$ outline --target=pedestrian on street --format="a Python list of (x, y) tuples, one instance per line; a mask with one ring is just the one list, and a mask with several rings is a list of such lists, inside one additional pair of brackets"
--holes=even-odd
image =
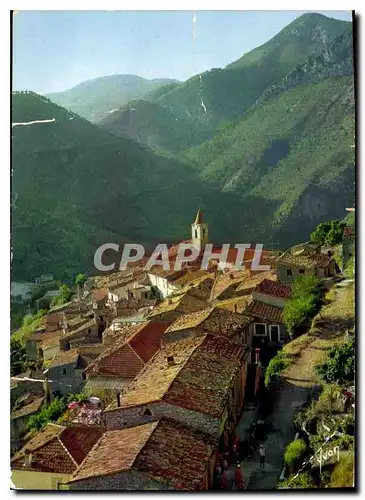
[(265, 447), (262, 443), (259, 448), (260, 458), (260, 467), (261, 469), (261, 465), (264, 469), (265, 462), (265, 458), (266, 452)]
[(228, 485), (226, 473), (227, 472), (223, 471), (220, 477), (220, 488), (223, 489), (227, 489)]
[(243, 471), (242, 471), (240, 463), (237, 463), (237, 464), (235, 472), (235, 487), (237, 490), (241, 490), (244, 489), (244, 484)]

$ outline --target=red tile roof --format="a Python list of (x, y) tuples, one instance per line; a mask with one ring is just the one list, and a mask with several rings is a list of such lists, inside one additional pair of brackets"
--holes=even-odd
[(112, 474), (131, 469), (138, 454), (146, 443), (151, 434), (157, 426), (157, 422), (153, 422), (143, 425), (125, 429), (110, 431), (106, 432), (97, 444), (93, 448), (84, 461), (69, 481), (73, 482), (96, 476), (100, 476)]
[(101, 300), (102, 300), (108, 296), (108, 290), (105, 288), (101, 288), (93, 291), (92, 295), (92, 299), (94, 302), (98, 302)]
[(164, 418), (156, 422), (148, 423), (131, 428), (110, 431), (105, 434), (73, 476), (69, 482), (72, 483), (92, 477), (114, 474), (131, 470), (137, 470), (177, 490), (201, 490), (204, 486), (206, 473), (209, 467), (210, 460), (217, 446), (217, 442), (210, 436), (194, 430), (187, 426), (169, 419)]
[[(43, 430), (39, 431), (11, 461), (11, 468), (14, 470), (27, 470), (41, 472), (50, 472), (64, 474), (72, 474), (76, 470), (78, 465), (83, 461), (91, 449), (103, 434), (104, 429), (87, 428), (79, 426), (66, 428), (55, 424), (48, 424)], [(26, 449), (31, 453), (31, 462), (29, 466), (24, 465), (25, 461)]]
[(281, 282), (273, 281), (268, 279), (264, 279), (255, 289), (256, 292), (281, 298), (289, 298), (291, 295), (291, 289), (288, 285), (280, 283)]
[(227, 400), (229, 385), (244, 355), (245, 347), (231, 342), (224, 338), (211, 335), (207, 335), (204, 341), (193, 353), (185, 365), (174, 380), (163, 398), (167, 402), (194, 411), (210, 415), (214, 417), (220, 417), (224, 410)]
[(146, 325), (133, 336), (129, 341), (129, 345), (138, 355), (146, 364), (159, 349), (161, 344), (161, 340), (165, 331), (169, 325), (168, 323), (164, 323), (152, 321), (149, 321)]
[(92, 448), (104, 433), (104, 429), (93, 427), (88, 427), (76, 426), (74, 427), (66, 427), (64, 431), (60, 434), (59, 438), (74, 460), (80, 465)]
[(133, 325), (123, 330), (120, 339), (113, 345), (102, 353), (86, 370), (90, 373), (96, 373), (101, 375), (114, 376), (124, 378), (133, 378), (140, 372), (143, 367), (153, 356), (158, 350), (161, 344), (161, 339), (169, 324), (152, 321), (148, 321), (138, 325)]
[(277, 307), (254, 300), (248, 308), (247, 313), (251, 316), (264, 320), (276, 322), (283, 323), (283, 311), (281, 308)]
[[(181, 407), (210, 415), (214, 417), (220, 417), (226, 405), (230, 383), (236, 371), (241, 364), (246, 350), (244, 346), (232, 342), (223, 337), (210, 335), (195, 337), (165, 345), (145, 367), (128, 388), (127, 392), (121, 398), (121, 408), (132, 407), (156, 401), (164, 401)], [(119, 407), (113, 402), (106, 411), (118, 411)], [(169, 364), (166, 359), (173, 357), (173, 363)]]

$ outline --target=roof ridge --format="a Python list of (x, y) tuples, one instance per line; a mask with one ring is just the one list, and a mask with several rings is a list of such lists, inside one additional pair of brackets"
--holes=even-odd
[(60, 438), (65, 429), (57, 436), (57, 438), (60, 443), (62, 447), (66, 452), (68, 455), (72, 460), (76, 466), (76, 470), (77, 469), (79, 465), (78, 464), (69, 451), (64, 444)]

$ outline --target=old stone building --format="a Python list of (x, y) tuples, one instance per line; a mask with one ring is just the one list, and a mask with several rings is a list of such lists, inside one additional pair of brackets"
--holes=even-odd
[(105, 411), (108, 430), (137, 425), (163, 417), (170, 417), (203, 432), (209, 433), (218, 438), (227, 439), (229, 431), (236, 422), (242, 408), (245, 393), (247, 362), (247, 351), (244, 346), (232, 342), (225, 338), (212, 335), (207, 335), (172, 343), (165, 345), (150, 361), (128, 388), (125, 394), (112, 403)]
[(251, 320), (243, 315), (228, 310), (217, 305), (197, 312), (184, 315), (177, 319), (166, 331), (163, 337), (163, 343), (173, 342), (191, 337), (203, 335), (210, 333), (224, 337), (236, 342), (240, 342), (247, 345), (248, 341), (247, 328)]
[(310, 244), (301, 244), (290, 249), (278, 258), (276, 265), (278, 279), (281, 283), (292, 284), (298, 276), (315, 276), (320, 279), (335, 277), (338, 271), (338, 267), (331, 253), (327, 254), (321, 253), (319, 246), (317, 246)]
[(199, 432), (187, 426), (170, 419), (163, 418), (157, 421), (145, 423), (132, 428), (124, 428), (106, 432), (68, 482), (70, 490), (85, 490), (89, 491), (102, 490), (181, 490), (188, 491), (207, 490), (212, 484), (215, 462), (215, 451), (218, 443), (212, 436)]
[(36, 435), (27, 442), (25, 447), (11, 460), (12, 481), (16, 488), (28, 490), (58, 490), (62, 484), (66, 483), (104, 432), (105, 428), (95, 428), (83, 426), (74, 426), (66, 427), (53, 424), (48, 424), (44, 429), (36, 433)]
[(114, 399), (117, 393), (121, 394), (159, 349), (161, 343), (161, 339), (168, 325), (167, 323), (149, 321), (143, 323), (118, 329), (108, 335), (111, 339), (110, 346), (86, 368), (85, 373), (86, 378), (85, 391), (91, 396), (97, 396), (108, 402)]

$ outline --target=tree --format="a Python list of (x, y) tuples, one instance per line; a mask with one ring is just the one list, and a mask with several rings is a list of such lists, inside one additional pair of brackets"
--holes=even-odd
[(342, 241), (343, 230), (346, 224), (337, 220), (333, 220), (326, 222), (320, 223), (315, 230), (311, 235), (311, 241), (318, 244), (325, 245), (335, 245), (341, 243)]
[(78, 299), (80, 303), (80, 291), (83, 287), (87, 280), (87, 275), (82, 273), (79, 273), (75, 278), (75, 284), (77, 287), (78, 295)]
[(69, 302), (72, 296), (72, 292), (71, 288), (67, 285), (65, 284), (61, 284), (59, 288), (59, 295), (55, 297), (52, 301), (51, 305), (54, 306), (61, 305), (66, 303)]
[(26, 351), (24, 345), (23, 347), (18, 339), (11, 338), (10, 344), (11, 350), (11, 375), (14, 376), (19, 374), (23, 372), (26, 367)]
[(354, 381), (355, 373), (355, 356), (354, 341), (346, 342), (334, 347), (329, 351), (328, 358), (324, 363), (316, 367), (317, 372), (326, 382), (343, 384)]
[(284, 308), (283, 315), (283, 321), (289, 332), (292, 334), (297, 326), (307, 325), (310, 320), (318, 310), (322, 300), (323, 290), (320, 280), (314, 276), (300, 276), (294, 281), (292, 295), (290, 300), (288, 300)]

